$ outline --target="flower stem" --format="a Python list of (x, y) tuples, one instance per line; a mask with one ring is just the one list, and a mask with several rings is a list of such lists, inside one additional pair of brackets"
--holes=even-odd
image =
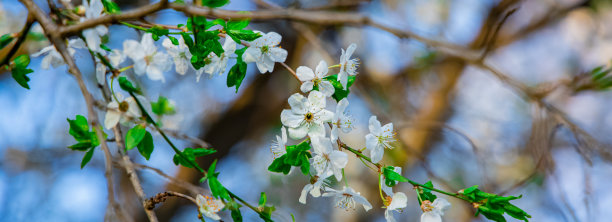
[(336, 65), (329, 66), (328, 68), (334, 68), (342, 66), (339, 64), (334, 64)]

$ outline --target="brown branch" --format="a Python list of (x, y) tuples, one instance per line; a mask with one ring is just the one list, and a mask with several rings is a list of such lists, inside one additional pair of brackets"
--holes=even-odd
[(156, 195), (150, 198), (145, 201), (145, 208), (150, 211), (154, 209), (156, 205), (160, 203), (165, 202), (168, 197), (180, 197), (189, 200), (195, 204), (197, 207), (197, 202), (194, 198), (178, 192), (171, 191), (167, 191), (165, 192), (156, 194)]
[(119, 126), (113, 127), (113, 131), (115, 135), (115, 139), (117, 146), (119, 152), (123, 162), (122, 166), (123, 166), (125, 170), (141, 203), (148, 218), (152, 222), (157, 222), (158, 220), (155, 214), (152, 210), (148, 208), (146, 197), (138, 176), (135, 171), (133, 162), (130, 159), (125, 150), (125, 145), (123, 141), (123, 135)]
[[(87, 89), (81, 73), (68, 51), (66, 44), (57, 31), (59, 27), (31, 0), (19, 0), (25, 5), (28, 10), (41, 25), (49, 39), (63, 58), (69, 68), (69, 72), (75, 77), (87, 105), (89, 121), (93, 129), (98, 129), (99, 125), (97, 114), (94, 108), (94, 99)], [(112, 156), (110, 152), (101, 130), (95, 130), (97, 136), (105, 156), (105, 175), (107, 182), (107, 186), (109, 206), (113, 208), (115, 212), (119, 217), (124, 219), (126, 218), (119, 205), (116, 201), (114, 195), (114, 185), (112, 175), (112, 164), (111, 162)]]

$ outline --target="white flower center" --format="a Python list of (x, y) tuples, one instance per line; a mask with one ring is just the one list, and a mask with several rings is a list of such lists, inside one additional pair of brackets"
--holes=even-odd
[(339, 207), (347, 211), (355, 209), (355, 205), (356, 205), (354, 200), (353, 195), (347, 193), (343, 193), (336, 205), (336, 207)]

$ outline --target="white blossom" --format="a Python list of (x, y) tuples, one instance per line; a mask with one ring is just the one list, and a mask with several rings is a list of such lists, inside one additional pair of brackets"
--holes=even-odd
[(343, 131), (341, 132), (347, 133), (351, 131), (352, 129), (352, 123), (353, 121), (351, 117), (345, 111), (349, 104), (348, 100), (344, 97), (343, 99), (339, 101), (336, 107), (336, 110), (332, 119), (332, 127), (330, 135), (332, 142), (336, 142), (338, 138), (339, 129)]
[(287, 51), (278, 46), (282, 38), (278, 33), (274, 32), (270, 32), (266, 34), (249, 43), (250, 45), (242, 56), (244, 62), (248, 63), (255, 62), (260, 72), (261, 73), (272, 72), (274, 68), (274, 62), (285, 62), (287, 55)]
[[(83, 31), (83, 35), (88, 46), (92, 51), (96, 52), (100, 52), (105, 51), (100, 48), (101, 40), (101, 36), (108, 34), (108, 28), (102, 24), (97, 26)], [(81, 18), (80, 21), (82, 22), (86, 20), (93, 19), (100, 17), (103, 13), (104, 7), (100, 0), (89, 0), (92, 2), (88, 3), (88, 0), (83, 0), (82, 3), (85, 10), (85, 18)]]
[(395, 141), (393, 130), (393, 124), (389, 123), (381, 127), (380, 123), (375, 116), (371, 116), (369, 120), (369, 127), (370, 133), (366, 135), (366, 149), (370, 151), (370, 155), (372, 162), (377, 163), (382, 159), (384, 152), (384, 148), (391, 149), (392, 147), (391, 143)]
[(326, 174), (331, 171), (337, 180), (341, 182), (342, 176), (342, 170), (346, 165), (348, 161), (348, 157), (346, 153), (333, 148), (332, 144), (330, 139), (317, 135), (312, 137), (311, 138), (312, 144), (314, 151), (315, 156), (313, 158), (313, 166), (317, 172), (317, 175), (322, 176)]
[[(130, 97), (126, 99), (119, 93), (115, 93), (115, 95), (119, 101), (114, 100), (107, 104), (107, 112), (105, 116), (104, 124), (106, 129), (110, 129), (117, 125), (120, 121), (123, 125), (124, 124), (128, 123), (130, 119), (137, 118), (141, 117), (141, 111), (137, 103), (133, 97)], [(146, 107), (151, 107), (143, 96), (138, 96), (139, 101)]]
[(124, 41), (123, 46), (125, 55), (132, 59), (134, 62), (134, 72), (138, 75), (142, 75), (146, 73), (151, 80), (159, 80), (164, 81), (163, 72), (168, 71), (171, 67), (171, 63), (172, 61), (168, 55), (162, 52), (158, 52), (153, 40), (151, 33), (147, 33), (142, 36), (141, 41), (129, 40)]
[[(106, 76), (107, 66), (100, 62), (98, 58), (96, 56), (96, 63), (97, 61), (96, 70), (96, 77), (97, 81), (100, 85), (104, 85), (104, 84), (106, 80)], [(109, 61), (111, 65), (115, 68), (117, 68), (119, 64), (125, 60), (125, 55), (120, 51), (116, 49), (114, 49), (110, 52), (109, 57)], [(105, 52), (101, 54), (103, 54), (107, 51), (102, 51)]]
[(323, 135), (325, 134), (325, 130), (324, 123), (331, 121), (333, 114), (331, 111), (325, 109), (326, 105), (326, 97), (321, 92), (315, 91), (311, 91), (307, 98), (298, 93), (292, 95), (288, 100), (291, 107), (291, 109), (286, 109), (281, 112), (281, 122), (288, 127), (288, 135), (293, 139), (300, 139), (306, 136)]
[(205, 216), (213, 220), (219, 220), (221, 219), (219, 215), (217, 213), (225, 207), (225, 205), (222, 201), (218, 199), (214, 199), (211, 197), (198, 194), (196, 198), (196, 200), (199, 212), (204, 216)]
[(393, 216), (393, 211), (396, 211), (401, 212), (401, 210), (407, 206), (407, 198), (405, 194), (401, 192), (396, 192), (398, 193), (394, 193), (391, 197), (386, 197), (391, 200), (390, 201), (386, 207), (385, 214), (385, 218), (387, 222), (394, 222), (396, 221), (394, 217)]
[[(230, 37), (226, 38), (223, 46), (224, 52), (219, 56), (212, 52), (209, 55), (206, 59), (211, 60), (204, 68), (205, 72), (211, 77), (218, 74), (220, 75), (224, 73), (226, 69), (229, 58), (235, 52), (236, 48), (236, 42)], [(198, 75), (198, 80), (199, 82), (200, 75)]]
[(440, 198), (436, 198), (432, 204), (429, 200), (425, 200), (422, 202), (421, 209), (423, 210), (423, 214), (421, 216), (421, 222), (442, 222), (442, 216), (444, 215), (444, 211), (446, 211), (451, 205), (446, 199)]
[(276, 135), (276, 141), (274, 141), (270, 149), (275, 159), (285, 154), (286, 152), (287, 135), (285, 126), (284, 128), (283, 126), (281, 129), (281, 136)]
[(337, 80), (341, 83), (345, 90), (347, 87), (348, 79), (348, 75), (357, 75), (356, 71), (359, 64), (359, 60), (356, 58), (352, 59), (350, 58), (354, 52), (357, 46), (354, 43), (350, 45), (349, 46), (346, 51), (342, 48), (342, 53), (340, 59), (340, 72), (338, 73)]
[(175, 71), (183, 76), (187, 71), (191, 64), (191, 60), (190, 62), (192, 56), (189, 50), (182, 37), (178, 39), (179, 45), (174, 45), (170, 39), (165, 38), (162, 43), (167, 52), (173, 59), (175, 67)]
[(367, 199), (360, 195), (360, 193), (347, 186), (345, 186), (343, 190), (339, 191), (329, 188), (330, 192), (324, 193), (323, 196), (326, 197), (334, 197), (336, 202), (336, 206), (348, 211), (349, 210), (354, 210), (357, 203), (362, 205), (366, 211), (371, 210), (372, 206), (367, 200)]
[(299, 80), (303, 82), (300, 87), (302, 92), (306, 93), (311, 91), (314, 87), (318, 87), (318, 90), (325, 95), (329, 97), (333, 94), (335, 90), (333, 86), (329, 81), (325, 81), (323, 78), (327, 75), (328, 71), (328, 66), (326, 62), (322, 60), (317, 66), (315, 72), (311, 69), (305, 66), (301, 66), (297, 68), (296, 73)]
[(309, 193), (314, 197), (319, 197), (321, 196), (321, 192), (325, 186), (329, 186), (325, 182), (326, 178), (332, 175), (332, 174), (329, 170), (325, 175), (317, 176), (316, 175), (311, 179), (311, 183), (306, 184), (303, 189), (300, 196), (299, 201), (300, 203), (305, 204), (306, 204), (307, 194)]
[[(65, 64), (64, 60), (60, 53), (56, 49), (54, 45), (50, 45), (42, 49), (38, 52), (32, 55), (33, 57), (37, 57), (41, 55), (45, 55), (42, 60), (41, 65), (42, 69), (49, 69), (51, 66), (55, 68), (56, 67)], [(79, 38), (75, 38), (77, 39), (72, 39), (68, 41), (67, 48), (68, 51), (71, 57), (74, 55), (76, 51), (75, 49), (79, 49), (86, 48), (84, 42)]]

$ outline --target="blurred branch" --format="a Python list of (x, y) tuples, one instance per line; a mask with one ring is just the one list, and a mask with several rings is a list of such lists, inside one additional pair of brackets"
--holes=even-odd
[[(189, 191), (193, 194), (200, 194), (205, 193), (208, 191), (202, 187), (196, 186), (186, 181), (171, 176), (165, 173), (161, 170), (150, 166), (136, 163), (132, 163), (133, 168), (140, 169), (149, 170), (154, 172), (167, 180), (171, 183), (177, 185), (177, 186)], [(114, 164), (121, 166), (125, 165), (126, 164), (118, 161), (114, 161)]]

